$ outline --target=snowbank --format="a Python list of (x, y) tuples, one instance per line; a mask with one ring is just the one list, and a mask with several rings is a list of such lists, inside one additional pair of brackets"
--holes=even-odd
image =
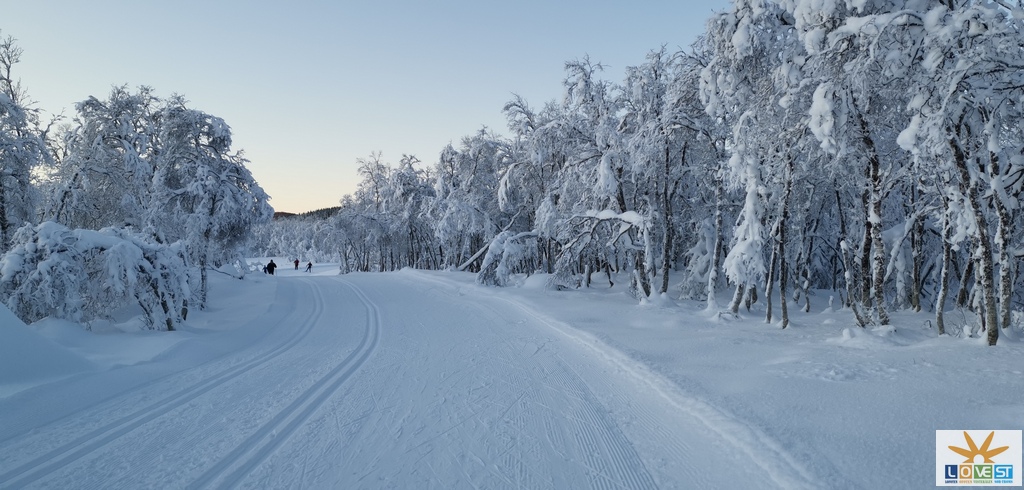
[(45, 338), (19, 320), (6, 306), (0, 304), (0, 397), (5, 397), (17, 392), (48, 381), (95, 369), (93, 363), (61, 346)]

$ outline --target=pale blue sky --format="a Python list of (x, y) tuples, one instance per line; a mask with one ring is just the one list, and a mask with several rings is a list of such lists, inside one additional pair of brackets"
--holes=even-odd
[(670, 49), (690, 46), (712, 13), (726, 9), (728, 0), (632, 1), (543, 1), (489, 2), (485, 0), (397, 1), (247, 1), (39, 0), (6, 3), (0, 22), (0, 34), (14, 37), (24, 53), (15, 73), (41, 109), (73, 115), (73, 104), (92, 95), (105, 99), (113, 85), (151, 85), (159, 96), (182, 93), (194, 108), (224, 118), (234, 131), (234, 149), (244, 149), (254, 176), (271, 196), (276, 210), (296, 212), (332, 206), (357, 185), (356, 160), (381, 150), (384, 160), (396, 164), (403, 154), (413, 154), (426, 164), (433, 164), (442, 148), (485, 126), (506, 133), (501, 107), (517, 92), (536, 108), (561, 97), (564, 62), (586, 56), (607, 66), (603, 78), (621, 82), (625, 67), (642, 63), (647, 52), (665, 45)]

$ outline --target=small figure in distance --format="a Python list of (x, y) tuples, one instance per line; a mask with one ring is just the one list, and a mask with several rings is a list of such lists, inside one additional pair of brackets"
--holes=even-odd
[(294, 263), (295, 270), (298, 270), (300, 261), (298, 260), (300, 259), (296, 259), (295, 258)]
[(306, 267), (305, 272), (311, 272), (312, 267), (313, 265), (311, 261), (307, 263)]

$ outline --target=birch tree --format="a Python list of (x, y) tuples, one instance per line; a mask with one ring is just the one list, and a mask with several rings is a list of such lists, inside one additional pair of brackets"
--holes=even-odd
[(27, 97), (19, 82), (13, 78), (13, 68), (20, 60), (22, 51), (11, 37), (0, 38), (0, 251), (7, 250), (16, 229), (35, 220), (39, 194), (33, 180), (33, 171), (47, 162), (48, 156), (43, 132), (38, 129), (38, 113), (29, 107)]

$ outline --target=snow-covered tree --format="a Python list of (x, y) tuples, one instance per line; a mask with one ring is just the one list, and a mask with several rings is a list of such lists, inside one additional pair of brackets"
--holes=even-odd
[(57, 166), (53, 195), (49, 200), (49, 209), (45, 216), (72, 228), (99, 229), (110, 226), (131, 228), (140, 231), (145, 227), (146, 210), (151, 201), (150, 188), (155, 169), (153, 141), (156, 129), (153, 125), (153, 116), (159, 102), (149, 87), (141, 87), (137, 93), (132, 93), (124, 86), (113, 88), (108, 99), (103, 101), (93, 96), (76, 105), (78, 113), (74, 120), (74, 125), (65, 137), (68, 154)]
[(241, 154), (231, 151), (231, 130), (223, 119), (186, 107), (183, 98), (172, 96), (157, 114), (158, 149), (154, 158), (155, 168), (149, 192), (150, 199), (146, 212), (146, 228), (162, 243), (185, 241), (192, 262), (199, 268), (201, 280), (197, 294), (200, 308), (205, 308), (208, 290), (207, 269), (242, 260), (241, 252), (247, 241), (252, 227), (271, 218), (273, 211), (268, 202), (269, 198), (245, 166), (247, 162)]
[(650, 295), (653, 263), (647, 260), (650, 219), (638, 218), (626, 221), (606, 220), (600, 217), (635, 211), (638, 197), (626, 157), (621, 134), (618, 130), (621, 99), (615, 94), (617, 87), (596, 77), (603, 66), (584, 59), (566, 63), (565, 96), (561, 106), (547, 106), (547, 121), (533, 133), (532, 154), (546, 160), (543, 165), (552, 171), (546, 192), (536, 211), (537, 229), (542, 236), (558, 244), (558, 258), (553, 267), (552, 285), (562, 287), (589, 283), (591, 273), (596, 270), (630, 270), (630, 291), (639, 298)]
[(485, 246), (496, 234), (510, 224), (512, 216), (501, 211), (497, 199), (500, 179), (512, 162), (510, 142), (484, 128), (474, 135), (464, 138), (458, 150), (449, 145), (442, 151), (433, 173), (436, 179), (435, 196), (430, 206), (429, 215), (435, 224), (435, 238), (445, 252), (443, 263), (449, 267), (477, 267)]
[(24, 225), (35, 221), (36, 208), (39, 196), (33, 181), (33, 171), (47, 161), (48, 154), (42, 133), (38, 128), (38, 114), (27, 106), (28, 102), (23, 88), (13, 77), (13, 66), (20, 61), (22, 51), (11, 37), (0, 38), (0, 253), (8, 248), (15, 230)]
[(525, 263), (530, 264), (534, 263), (537, 253), (537, 233), (532, 231), (519, 233), (504, 230), (491, 240), (477, 277), (477, 283), (490, 286), (507, 286), (511, 281), (511, 276)]
[(796, 30), (808, 51), (807, 82), (815, 86), (811, 108), (810, 128), (825, 149), (839, 161), (847, 161), (854, 168), (863, 169), (864, 238), (860, 252), (862, 264), (861, 277), (863, 294), (860, 301), (872, 306), (877, 322), (887, 324), (885, 285), (887, 256), (883, 235), (887, 222), (884, 218), (884, 201), (905, 168), (906, 156), (891, 145), (895, 137), (894, 128), (901, 126), (901, 112), (894, 109), (905, 104), (907, 93), (904, 82), (909, 59), (898, 37), (872, 34), (877, 26), (865, 25), (863, 19), (898, 11), (904, 5), (883, 2), (861, 5), (838, 4), (828, 9), (815, 10), (810, 2), (797, 2), (792, 7)]
[[(588, 287), (594, 271), (630, 278), (628, 289), (640, 299), (667, 290), (671, 273), (685, 296), (706, 298), (709, 310), (718, 311), (715, 295), (723, 275), (735, 288), (730, 310), (764, 300), (767, 321), (787, 327), (792, 305), (809, 312), (814, 288), (833, 288), (858, 324), (887, 323), (890, 308), (919, 309), (934, 301), (940, 321), (946, 295), (956, 288), (956, 305), (981, 312), (982, 328), (1008, 327), (1013, 301), (1022, 297), (1017, 271), (1024, 225), (1017, 196), (1024, 187), (1024, 132), (1019, 128), (1022, 75), (1019, 5), (1004, 2), (899, 0), (888, 1), (736, 0), (731, 9), (710, 19), (707, 34), (687, 53), (652, 52), (618, 84), (600, 79), (603, 67), (585, 58), (566, 63), (565, 98), (535, 111), (519, 96), (504, 106), (512, 138), (482, 131), (444, 149), (431, 169), (432, 193), (424, 188), (425, 175), (404, 162), (394, 169), (377, 158), (361, 163), (362, 184), (333, 220), (334, 238), (347, 270), (388, 270), (399, 266), (472, 268), (483, 285), (510, 284), (514, 274), (544, 270), (554, 287)], [(313, 243), (308, 233), (297, 233), (303, 243)], [(292, 248), (298, 240), (276, 239)]]
[(159, 330), (174, 330), (187, 313), (187, 301), (191, 294), (189, 283), (190, 272), (184, 250), (178, 245), (154, 244), (144, 236), (116, 228), (105, 228), (98, 231), (68, 228), (50, 220), (34, 227), (27, 226), (20, 229), (13, 238), (14, 245), (0, 260), (0, 293), (5, 299), (5, 304), (24, 321), (33, 322), (49, 316), (87, 323), (96, 319), (106, 318), (120, 308), (134, 304), (142, 308), (148, 327)]
[(734, 188), (741, 189), (745, 197), (733, 233), (733, 240), (723, 264), (727, 278), (737, 286), (730, 308), (735, 314), (744, 296), (764, 280), (768, 308), (766, 321), (772, 322), (772, 289), (777, 282), (782, 299), (782, 327), (788, 325), (787, 288), (790, 280), (788, 266), (790, 258), (787, 250), (794, 182), (806, 176), (806, 164), (815, 156), (806, 152), (807, 142), (806, 119), (800, 111), (801, 90), (790, 82), (792, 78), (800, 76), (803, 49), (794, 36), (791, 15), (774, 3), (753, 0), (735, 2), (732, 10), (718, 14), (709, 21), (707, 45), (712, 57), (702, 74), (702, 96), (709, 114), (724, 119), (732, 129), (731, 154), (726, 172), (726, 182)]
[[(1021, 6), (998, 2), (963, 1), (936, 5), (923, 5), (887, 16), (875, 16), (871, 21), (894, 33), (915, 57), (911, 60), (914, 68), (906, 77), (915, 95), (906, 106), (912, 117), (898, 138), (901, 146), (913, 153), (917, 167), (930, 170), (932, 186), (944, 204), (941, 214), (950, 231), (943, 237), (955, 247), (966, 241), (973, 243), (976, 287), (980, 292), (979, 304), (989, 343), (995, 345), (999, 335), (999, 326), (1008, 327), (1015, 280), (1015, 251), (1020, 244), (1013, 242), (1014, 221), (1019, 220), (1019, 196), (1024, 180), (1024, 139), (1018, 123), (1023, 115), (1019, 104), (1024, 98), (1024, 54), (1021, 49)], [(944, 302), (944, 293), (937, 301)]]
[(623, 152), (626, 156), (622, 159), (629, 168), (627, 174), (631, 176), (637, 190), (636, 208), (652, 222), (655, 243), (647, 243), (644, 250), (642, 264), (638, 264), (644, 277), (644, 283), (653, 284), (655, 273), (661, 273), (662, 281), (657, 293), (667, 293), (670, 268), (673, 261), (676, 235), (675, 202), (684, 167), (680, 163), (685, 159), (686, 145), (680, 146), (674, 137), (679, 124), (668, 101), (675, 63), (664, 48), (648, 54), (646, 63), (628, 68), (621, 103), (625, 110), (618, 128), (619, 133), (624, 135)]
[(283, 216), (254, 226), (250, 243), (247, 249), (251, 257), (271, 257), (284, 256), (298, 259), (302, 262), (311, 261), (316, 263), (329, 262), (342, 262), (341, 250), (346, 242), (344, 236), (333, 220), (340, 209), (336, 207), (312, 211), (294, 216)]
[(434, 177), (430, 170), (418, 168), (420, 162), (415, 156), (404, 155), (396, 168), (384, 161), (380, 153), (374, 153), (367, 159), (358, 159), (359, 171), (362, 178), (355, 193), (342, 199), (340, 209), (323, 219), (307, 216), (278, 220), (263, 229), (276, 233), (273, 237), (260, 239), (265, 254), (302, 255), (338, 258), (342, 271), (382, 271), (408, 267), (436, 268), (441, 266), (443, 252), (436, 245), (434, 228), (427, 218), (430, 208), (434, 203)]
[(435, 195), (432, 176), (429, 171), (415, 167), (421, 162), (413, 155), (403, 155), (398, 166), (390, 172), (387, 190), (383, 202), (385, 211), (394, 218), (390, 222), (390, 231), (396, 238), (392, 241), (395, 245), (394, 254), (402, 258), (393, 260), (405, 266), (424, 268), (436, 268), (440, 266), (440, 260), (435, 251), (433, 230), (426, 218), (429, 207)]
[[(187, 107), (182, 97), (174, 96), (163, 102), (144, 86), (136, 94), (123, 87), (114, 87), (108, 101), (91, 97), (77, 105), (78, 114), (65, 136), (63, 158), (56, 163), (46, 217), (78, 233), (88, 230), (105, 230), (125, 236), (157, 251), (172, 248), (183, 253), (184, 264), (193, 268), (199, 284), (182, 289), (195, 296), (180, 296), (184, 305), (193, 299), (200, 308), (205, 307), (207, 296), (207, 270), (239, 259), (253, 226), (270, 218), (272, 212), (267, 197), (245, 166), (246, 161), (239, 152), (231, 152), (231, 130), (222, 119)], [(150, 308), (145, 311), (152, 321), (159, 310)]]
[[(719, 220), (722, 202), (720, 165), (724, 158), (725, 127), (706, 114), (699, 96), (700, 74), (706, 62), (700, 52), (670, 54), (664, 48), (649, 53), (646, 63), (628, 69), (622, 92), (624, 112), (617, 130), (623, 135), (624, 152), (641, 202), (638, 209), (647, 209), (655, 224), (654, 229), (656, 257), (647, 259), (658, 267), (656, 275), (661, 275), (658, 293), (667, 293), (670, 272), (680, 260), (693, 266), (692, 274), (683, 274), (691, 284), (684, 283), (684, 288), (701, 290), (710, 303), (714, 303), (721, 244), (722, 228)], [(703, 223), (709, 220), (710, 228), (686, 223)], [(683, 245), (689, 246), (689, 254), (682, 254)]]

